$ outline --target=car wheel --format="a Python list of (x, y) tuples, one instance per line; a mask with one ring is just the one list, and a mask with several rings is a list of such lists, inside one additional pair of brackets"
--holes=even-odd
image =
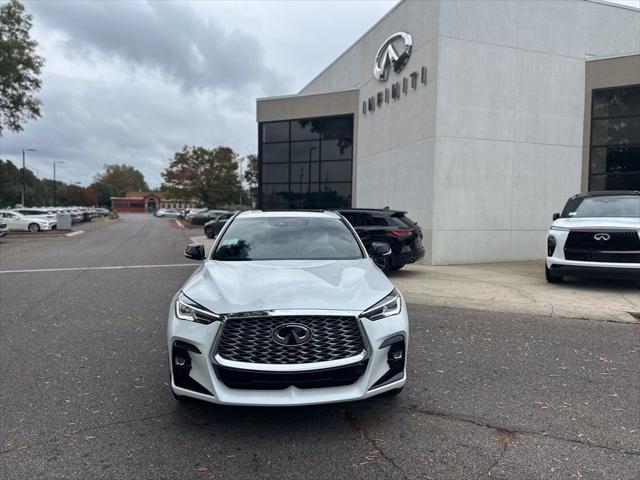
[(545, 263), (545, 277), (548, 283), (555, 283), (553, 284), (562, 283), (564, 279), (565, 278), (561, 275), (554, 275)]
[(30, 225), (29, 223), (28, 230), (31, 232), (36, 232), (40, 231), (40, 226), (36, 223), (31, 223)]
[(206, 237), (210, 239), (214, 238), (213, 230), (210, 228), (205, 228), (205, 233)]

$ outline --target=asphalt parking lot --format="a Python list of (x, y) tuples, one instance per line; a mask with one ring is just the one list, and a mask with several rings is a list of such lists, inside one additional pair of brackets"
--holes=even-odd
[(123, 215), (119, 221), (92, 226), (73, 238), (0, 239), (0, 476), (4, 479), (59, 478), (170, 478), (292, 478), (331, 478), (536, 479), (540, 478), (637, 479), (640, 468), (640, 325), (542, 316), (521, 315), (409, 304), (412, 335), (409, 356), (409, 383), (399, 398), (376, 398), (361, 402), (302, 408), (234, 408), (203, 404), (178, 405), (169, 391), (165, 334), (166, 314), (171, 298), (198, 265), (181, 255), (190, 235), (172, 220), (155, 219), (149, 215)]

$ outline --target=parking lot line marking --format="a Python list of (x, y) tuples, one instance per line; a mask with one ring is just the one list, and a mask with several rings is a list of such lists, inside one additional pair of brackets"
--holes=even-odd
[(181, 267), (195, 267), (199, 264), (193, 263), (185, 263), (183, 264), (172, 264), (150, 265), (138, 265), (116, 266), (86, 267), (68, 267), (64, 268), (42, 269), (9, 270), (0, 271), (0, 274), (34, 273), (53, 272), (78, 271), (99, 270), (111, 270), (134, 269), (172, 268)]
[(76, 231), (69, 233), (65, 234), (66, 237), (71, 237), (85, 233), (83, 230), (78, 230), (80, 231)]

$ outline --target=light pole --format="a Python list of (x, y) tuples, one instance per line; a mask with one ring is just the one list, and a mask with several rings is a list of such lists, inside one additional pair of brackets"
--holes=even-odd
[(55, 208), (56, 204), (56, 164), (64, 164), (64, 162), (62, 161), (54, 161), (53, 164), (53, 205)]
[(21, 200), (21, 204), (24, 209), (25, 205), (25, 200), (26, 180), (25, 156), (25, 151), (34, 152), (38, 151), (35, 149), (27, 148), (29, 149), (22, 149), (22, 185)]
[(240, 210), (242, 210), (243, 200), (243, 177), (242, 179), (243, 171), (243, 163), (244, 157), (239, 158), (240, 168), (240, 179), (239, 177), (240, 183), (240, 200), (239, 202), (240, 206)]

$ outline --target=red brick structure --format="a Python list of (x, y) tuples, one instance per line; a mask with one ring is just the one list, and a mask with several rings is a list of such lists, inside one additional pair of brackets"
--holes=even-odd
[(179, 210), (189, 208), (194, 208), (198, 206), (197, 201), (193, 200), (186, 201), (173, 199), (169, 198), (161, 192), (127, 192), (125, 197), (111, 197), (111, 208), (123, 212), (153, 212), (160, 208), (173, 208)]

